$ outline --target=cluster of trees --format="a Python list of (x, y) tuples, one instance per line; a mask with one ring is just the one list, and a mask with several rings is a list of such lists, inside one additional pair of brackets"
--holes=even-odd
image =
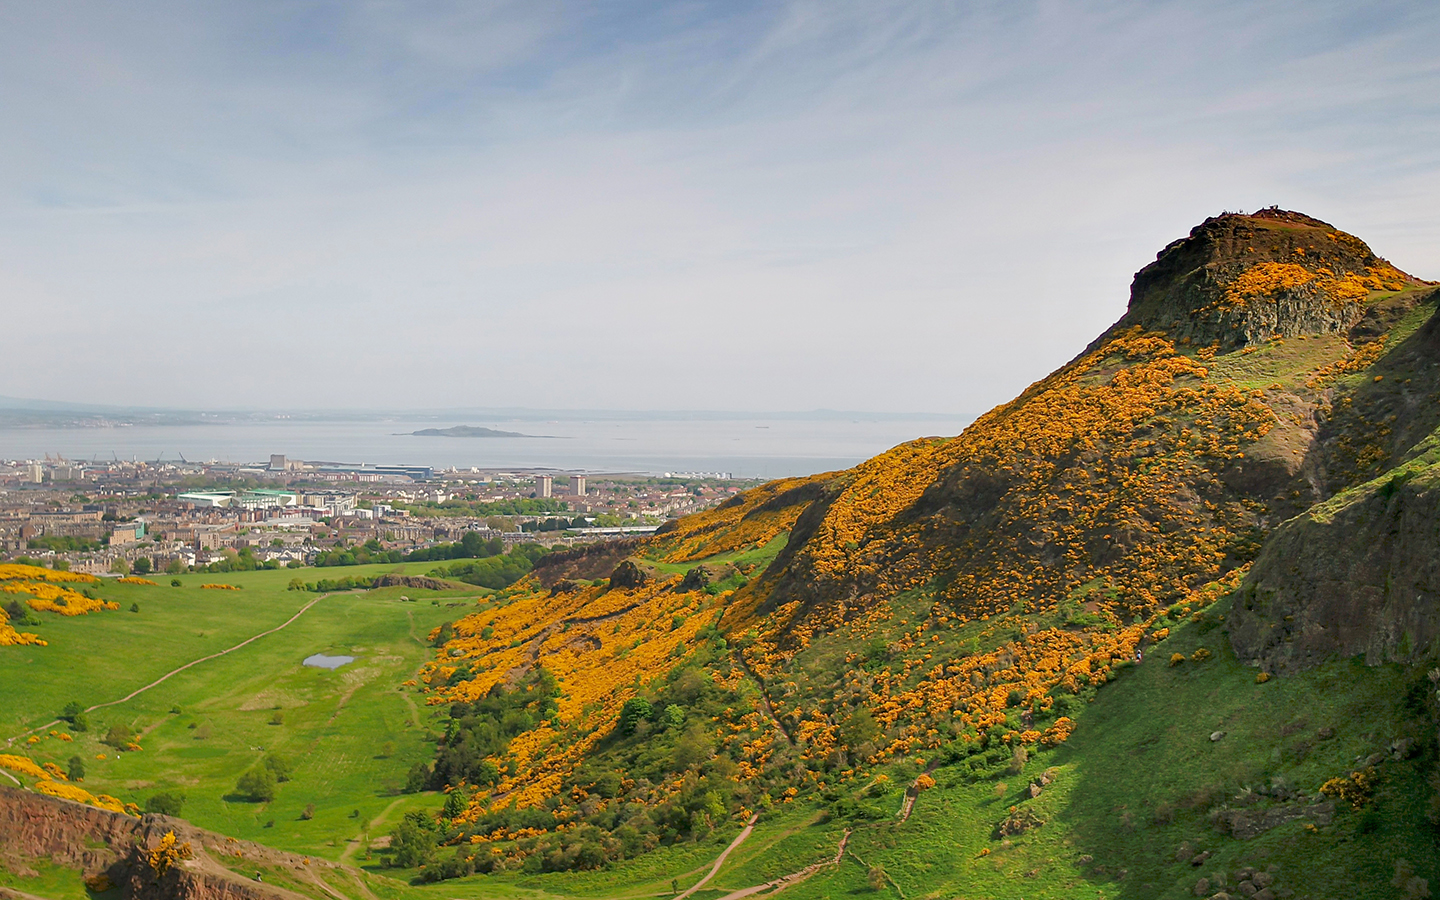
[(499, 538), (486, 539), (478, 532), (473, 531), (466, 533), (459, 542), (439, 544), (432, 547), (417, 550), (406, 556), (406, 561), (441, 561), (458, 559), (481, 558), (503, 554), (503, 541)]
[(82, 732), (88, 731), (89, 723), (82, 705), (77, 701), (71, 701), (64, 706), (58, 718), (68, 723), (73, 731)]
[(253, 802), (269, 802), (274, 800), (278, 784), (289, 781), (291, 772), (288, 762), (284, 758), (269, 752), (255, 765), (241, 775), (237, 781), (235, 793), (239, 798)]
[[(616, 730), (598, 746), (592, 760), (575, 773), (571, 784), (537, 808), (496, 810), (467, 823), (456, 823), (446, 814), (396, 830), (391, 849), (404, 845), (407, 853), (393, 855), (392, 865), (425, 866), (418, 880), (429, 881), (487, 872), (517, 864), (516, 855), (497, 854), (490, 843), (471, 845), (470, 836), (535, 829), (546, 833), (519, 841), (525, 872), (599, 868), (614, 860), (632, 858), (663, 844), (703, 838), (742, 805), (761, 803), (765, 788), (739, 779), (736, 761), (717, 751), (706, 723), (742, 700), (734, 691), (717, 684), (700, 668), (688, 665), (676, 670), (646, 696), (627, 701)], [(441, 788), (461, 782), (477, 785), (493, 783), (497, 766), (513, 734), (548, 715), (554, 678), (536, 669), (529, 703), (503, 689), (475, 704), (455, 704), (451, 709), (452, 723), (433, 768), (422, 766), (411, 774), (411, 786)], [(578, 806), (582, 819), (572, 828), (555, 832), (564, 796), (585, 796)], [(656, 787), (681, 777), (681, 789), (662, 803), (647, 802)], [(438, 846), (459, 844), (456, 854), (439, 860)]]
[(429, 573), (433, 577), (453, 579), (483, 587), (499, 590), (513, 584), (532, 570), (536, 560), (550, 552), (547, 548), (537, 544), (520, 544), (505, 554), (472, 560), (464, 560), (436, 568)]
[(69, 536), (42, 536), (28, 540), (28, 548), (38, 550), (50, 550), (54, 552), (88, 552), (100, 549), (105, 542), (81, 537)]
[(331, 550), (318, 554), (314, 562), (317, 567), (353, 566), (380, 563), (399, 563), (406, 560), (406, 556), (401, 550), (385, 550), (377, 539), (372, 538), (362, 545), (354, 548), (337, 547)]
[[(194, 571), (210, 573), (223, 573), (245, 571), (252, 571), (260, 569), (272, 570), (282, 568), (281, 562), (275, 559), (260, 561), (255, 557), (253, 548), (247, 546), (238, 551), (226, 550), (222, 559), (202, 567), (196, 567)], [(299, 563), (291, 563), (291, 567), (298, 568)]]
[(568, 519), (564, 517), (556, 517), (541, 519), (536, 521), (523, 523), (522, 530), (529, 532), (563, 531), (572, 528), (581, 528), (590, 526), (590, 519), (582, 516), (578, 516), (572, 519)]
[(288, 590), (302, 590), (320, 593), (372, 588), (375, 578), (362, 576), (346, 576), (341, 578), (329, 579), (320, 579), (315, 582), (306, 582), (297, 577), (290, 580)]
[(511, 740), (554, 714), (559, 688), (552, 674), (542, 667), (535, 667), (513, 690), (497, 684), (486, 697), (474, 702), (452, 704), (445, 736), (438, 747), (434, 764), (417, 763), (408, 774), (406, 790), (412, 792), (428, 789), (443, 789), (467, 783), (473, 785), (489, 785), (498, 782), (500, 771), (488, 757), (504, 756)]
[(442, 503), (425, 502), (396, 507), (410, 510), (413, 514), (425, 516), (461, 516), (474, 517), (527, 515), (536, 516), (568, 511), (569, 505), (565, 501), (551, 498), (526, 498), (498, 501), (482, 501), (453, 498)]

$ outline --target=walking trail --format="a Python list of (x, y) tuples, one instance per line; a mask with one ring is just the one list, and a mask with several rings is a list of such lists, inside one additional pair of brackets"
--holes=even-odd
[[(307, 603), (289, 619), (280, 625), (255, 635), (231, 647), (213, 654), (192, 661), (174, 669), (148, 684), (135, 690), (119, 699), (87, 707), (84, 712), (88, 713), (98, 709), (119, 705), (160, 684), (179, 673), (200, 664), (226, 655), (242, 648), (259, 639), (282, 630), (294, 622), (313, 606), (330, 595), (327, 593), (315, 598)], [(7, 739), (7, 745), (12, 745), (16, 740), (59, 724), (60, 720), (56, 719), (38, 726)]]
[(719, 855), (714, 862), (709, 872), (697, 883), (682, 893), (676, 896), (675, 900), (682, 900), (689, 897), (699, 890), (715, 876), (730, 853), (734, 850), (750, 836), (759, 817), (758, 812), (752, 816), (739, 834)]

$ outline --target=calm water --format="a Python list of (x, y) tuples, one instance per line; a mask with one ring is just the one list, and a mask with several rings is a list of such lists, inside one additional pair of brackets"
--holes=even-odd
[(304, 659), (302, 665), (327, 669), (335, 669), (355, 661), (355, 656), (329, 656), (322, 654), (316, 654)]
[[(782, 477), (849, 467), (899, 443), (924, 435), (957, 435), (970, 420), (964, 417), (758, 416), (667, 418), (650, 417), (620, 418), (451, 419), (340, 421), (272, 420), (234, 424), (0, 430), (0, 459), (26, 459), (58, 454), (77, 460), (121, 458), (211, 460), (262, 463), (274, 452), (296, 459), (376, 464), (400, 464), (492, 468), (537, 468), (597, 472), (730, 472), (736, 477)], [(457, 425), (482, 426), (529, 435), (517, 438), (458, 438), (413, 436), (407, 432)]]

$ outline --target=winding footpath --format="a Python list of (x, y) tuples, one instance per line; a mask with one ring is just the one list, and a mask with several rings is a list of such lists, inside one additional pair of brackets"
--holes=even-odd
[(697, 883), (682, 893), (676, 896), (675, 900), (685, 900), (703, 887), (716, 875), (730, 853), (742, 844), (750, 835), (760, 815), (757, 813), (752, 815), (742, 830), (737, 836), (719, 855), (714, 862), (709, 872)]
[[(229, 648), (179, 666), (150, 683), (133, 691), (122, 698), (90, 706), (83, 711), (88, 713), (96, 710), (121, 704), (159, 685), (175, 675), (197, 665), (226, 655), (242, 648), (264, 637), (282, 630), (297, 620), (314, 605), (331, 594), (327, 593), (315, 598), (307, 603), (290, 618), (280, 625), (255, 635)], [(24, 737), (59, 724), (61, 720), (57, 719), (38, 726), (7, 739), (7, 746)]]

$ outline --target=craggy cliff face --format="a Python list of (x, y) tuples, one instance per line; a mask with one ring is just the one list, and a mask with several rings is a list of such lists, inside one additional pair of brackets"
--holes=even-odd
[(1172, 243), (1133, 279), (1129, 310), (1117, 327), (1136, 325), (1165, 332), (1177, 340), (1202, 345), (1217, 343), (1222, 349), (1256, 344), (1277, 337), (1285, 338), (1347, 331), (1360, 320), (1373, 291), (1400, 290), (1409, 278), (1373, 253), (1361, 240), (1303, 214), (1267, 209), (1251, 216), (1227, 215), (1206, 220), (1183, 239)]

